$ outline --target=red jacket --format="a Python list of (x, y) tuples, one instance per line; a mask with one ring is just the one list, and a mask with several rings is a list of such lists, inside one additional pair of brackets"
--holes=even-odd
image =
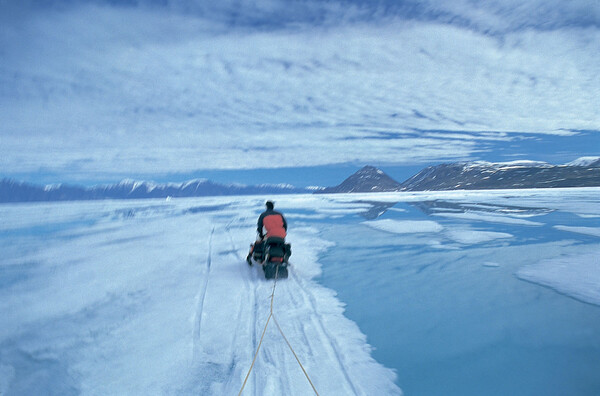
[(258, 220), (258, 225), (257, 229), (260, 236), (268, 238), (273, 237), (285, 238), (287, 230), (287, 222), (282, 214), (274, 210), (267, 210), (261, 214)]

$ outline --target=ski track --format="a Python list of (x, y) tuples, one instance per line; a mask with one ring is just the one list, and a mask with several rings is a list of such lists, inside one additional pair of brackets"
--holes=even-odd
[[(245, 314), (243, 297), (249, 294), (249, 285), (246, 277), (244, 277), (240, 269), (240, 273), (244, 280), (244, 293), (240, 297), (237, 310), (236, 319), (236, 324), (233, 345), (240, 345), (239, 338), (244, 331), (244, 325), (245, 321), (244, 314)], [(228, 380), (225, 386), (225, 394), (234, 394), (234, 375), (237, 364), (240, 359), (237, 352), (234, 350), (230, 358), (230, 362), (228, 376)]]
[(212, 238), (215, 230), (214, 226), (209, 236), (208, 247), (208, 252), (206, 261), (204, 282), (202, 282), (201, 286), (196, 298), (196, 306), (194, 318), (194, 323), (195, 325), (193, 333), (193, 350), (192, 361), (197, 362), (199, 357), (200, 339), (202, 324), (202, 317), (207, 290), (210, 277), (210, 272), (212, 261)]
[[(246, 220), (238, 217), (220, 227), (213, 227), (209, 237), (204, 279), (198, 290), (195, 315), (193, 363), (197, 371), (195, 379), (201, 383), (194, 388), (213, 395), (233, 395), (238, 394), (250, 367), (270, 311), (270, 301), (274, 283), (264, 279), (260, 268), (246, 265), (246, 250), (234, 239), (234, 234), (240, 241), (247, 228)], [(320, 393), (319, 383), (331, 393), (361, 395), (365, 394), (352, 380), (348, 363), (335, 337), (328, 331), (323, 314), (319, 312), (317, 299), (305, 280), (299, 277), (290, 265), (289, 278), (276, 283), (274, 299), (273, 312), (301, 362), (306, 365), (309, 377), (314, 370), (315, 385)], [(275, 323), (269, 323), (260, 351), (242, 394), (246, 395), (281, 394), (289, 395), (310, 394), (311, 388)], [(233, 265), (237, 268), (231, 282), (232, 294), (227, 301), (231, 311), (231, 327), (225, 329), (218, 342), (221, 347), (210, 345), (210, 336), (214, 334), (215, 323), (209, 322), (203, 327), (202, 317), (206, 309), (214, 309), (218, 305), (212, 296), (209, 284), (219, 285), (228, 270), (233, 270)], [(216, 249), (223, 249), (220, 258), (213, 257), (213, 235), (220, 243)], [(237, 220), (239, 224), (233, 232), (231, 227)], [(323, 374), (321, 367), (326, 367), (330, 374)], [(209, 317), (215, 314), (211, 311), (206, 313)], [(203, 330), (208, 332), (203, 339)]]
[[(239, 345), (238, 338), (247, 328), (246, 311), (243, 307), (251, 306), (250, 314), (250, 322), (253, 326), (252, 337), (254, 349), (256, 344), (256, 301), (256, 287), (251, 287), (247, 269), (245, 265), (237, 265), (241, 280), (243, 278), (244, 293), (241, 294), (239, 301), (236, 323), (235, 338), (235, 345)], [(234, 352), (231, 361), (231, 365), (230, 376), (226, 385), (224, 394), (235, 394), (240, 390), (235, 388), (238, 386), (238, 378), (234, 376), (236, 367), (243, 372), (244, 368), (237, 367), (240, 360), (244, 361), (247, 360), (247, 356), (241, 356)], [(246, 263), (235, 243), (231, 234), (230, 227), (234, 220), (232, 220), (225, 228), (229, 240), (232, 248), (230, 254), (234, 256), (237, 262), (242, 263)], [(253, 384), (253, 394), (256, 394), (256, 389)]]

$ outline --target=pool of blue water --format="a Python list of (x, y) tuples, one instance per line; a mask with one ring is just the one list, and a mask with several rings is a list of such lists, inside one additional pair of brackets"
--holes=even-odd
[[(339, 299), (346, 304), (346, 315), (357, 323), (374, 349), (373, 355), (376, 360), (397, 372), (397, 383), (407, 395), (600, 395), (600, 307), (579, 301), (542, 286), (521, 280), (514, 274), (519, 268), (557, 255), (576, 252), (580, 246), (599, 242), (598, 237), (561, 231), (553, 225), (599, 227), (599, 218), (584, 218), (565, 211), (538, 209), (530, 210), (526, 219), (538, 225), (510, 224), (436, 216), (423, 205), (397, 203), (376, 219), (419, 220), (435, 221), (448, 230), (462, 228), (507, 233), (513, 237), (496, 239), (481, 243), (461, 244), (444, 237), (443, 233), (389, 233), (367, 227), (364, 223), (367, 219), (359, 213), (320, 223), (322, 237), (336, 243), (320, 258), (324, 270), (318, 281), (337, 292)], [(490, 208), (497, 214), (501, 208)]]

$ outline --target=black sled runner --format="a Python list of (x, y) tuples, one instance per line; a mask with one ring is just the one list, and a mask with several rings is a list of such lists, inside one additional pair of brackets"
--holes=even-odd
[(285, 242), (284, 238), (271, 237), (262, 242), (257, 242), (251, 245), (250, 252), (247, 257), (247, 261), (249, 265), (257, 264), (262, 266), (266, 279), (272, 279), (276, 277), (280, 279), (288, 277), (289, 258), (291, 255), (291, 244)]

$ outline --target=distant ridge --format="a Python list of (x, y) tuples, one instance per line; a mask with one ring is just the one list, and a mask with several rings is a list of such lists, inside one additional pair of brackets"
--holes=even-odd
[(480, 161), (451, 163), (427, 167), (403, 183), (399, 183), (387, 175), (381, 170), (372, 166), (365, 166), (336, 186), (323, 189), (315, 193), (354, 193), (377, 192), (412, 191), (465, 190), (510, 189), (578, 187), (587, 187), (600, 186), (600, 157), (583, 157), (564, 165), (552, 165), (544, 162), (530, 161), (518, 161), (502, 163), (493, 163)]
[(595, 161), (576, 161), (566, 165), (553, 165), (541, 162), (525, 161), (519, 161), (504, 163), (474, 162), (463, 162), (437, 165), (426, 168), (401, 184), (400, 191), (447, 190), (471, 190), (504, 189), (549, 188), (600, 186), (600, 161), (597, 157)]
[(156, 184), (156, 183), (125, 180), (117, 184), (96, 186), (87, 188), (82, 186), (62, 185), (64, 184), (44, 186), (20, 182), (9, 179), (2, 179), (0, 183), (0, 203), (17, 202), (62, 201), (85, 200), (118, 199), (133, 199), (182, 197), (271, 194), (284, 194), (313, 192), (313, 190), (298, 188), (288, 185), (258, 185), (250, 186), (238, 184), (221, 184), (202, 179), (179, 183)]

